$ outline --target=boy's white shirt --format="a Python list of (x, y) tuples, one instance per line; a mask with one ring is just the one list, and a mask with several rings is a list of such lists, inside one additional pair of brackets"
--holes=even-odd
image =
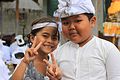
[(91, 40), (82, 47), (79, 47), (79, 45), (74, 43), (70, 41), (64, 44), (54, 52), (56, 60), (57, 60), (59, 66), (62, 70), (63, 71), (63, 75), (62, 80), (120, 80), (120, 53), (118, 49), (111, 43), (102, 39), (98, 38), (94, 36)]

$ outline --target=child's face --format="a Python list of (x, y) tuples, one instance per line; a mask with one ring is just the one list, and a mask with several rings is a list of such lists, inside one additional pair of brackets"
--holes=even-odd
[(96, 21), (96, 17), (95, 16), (90, 19), (92, 20), (89, 21), (87, 16), (83, 14), (79, 14), (81, 15), (75, 15), (70, 17), (64, 18), (62, 20), (62, 30), (65, 37), (66, 37), (73, 42), (78, 43), (82, 43), (89, 38), (92, 34), (92, 29), (94, 26)]
[(36, 44), (39, 44), (40, 41), (44, 41), (39, 50), (40, 51), (47, 54), (54, 51), (56, 48), (58, 44), (58, 31), (56, 27), (52, 27), (48, 26), (49, 27), (46, 27), (39, 31), (36, 35), (36, 40), (37, 40)]

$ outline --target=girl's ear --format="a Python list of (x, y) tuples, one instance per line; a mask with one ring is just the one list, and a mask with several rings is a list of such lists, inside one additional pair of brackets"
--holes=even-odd
[(90, 20), (91, 26), (92, 28), (95, 27), (96, 23), (96, 17), (94, 15)]
[(30, 36), (30, 40), (33, 44), (34, 39), (35, 35), (34, 37), (31, 33)]

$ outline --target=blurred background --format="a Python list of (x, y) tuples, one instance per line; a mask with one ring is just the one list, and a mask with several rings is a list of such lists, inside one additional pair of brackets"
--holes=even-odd
[[(24, 52), (25, 50), (28, 46), (28, 40), (26, 36), (30, 32), (31, 28), (31, 26), (30, 26), (33, 20), (34, 20), (37, 18), (44, 16), (52, 16), (53, 18), (53, 12), (57, 9), (58, 1), (56, 0), (0, 0), (0, 53), (1, 57), (0, 59), (2, 59), (5, 65), (3, 66), (4, 65), (0, 63), (0, 68), (5, 66), (6, 65), (8, 69), (8, 72), (5, 72), (10, 74), (14, 71), (14, 69), (24, 55)], [(120, 9), (120, 0), (92, 0), (96, 10), (97, 22), (96, 26), (93, 30), (93, 34), (94, 34), (97, 36), (112, 42), (113, 43), (120, 49)], [(62, 43), (63, 43), (66, 41), (63, 36)], [(5, 80), (1, 78), (0, 76), (0, 80)], [(18, 63), (13, 63), (16, 62)], [(10, 73), (9, 72), (10, 69)], [(1, 73), (0, 75), (1, 77)], [(19, 55), (16, 55), (17, 54)]]

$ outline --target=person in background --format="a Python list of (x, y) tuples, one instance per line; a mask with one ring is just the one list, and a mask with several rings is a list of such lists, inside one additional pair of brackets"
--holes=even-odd
[(16, 39), (16, 43), (15, 41), (10, 47), (12, 52), (11, 53), (11, 63), (13, 64), (14, 68), (18, 65), (16, 64), (19, 64), (24, 56), (24, 54), (26, 50), (28, 47), (25, 43), (25, 42), (22, 35), (18, 35), (14, 38)]
[[(54, 51), (57, 47), (59, 41), (59, 37), (58, 26), (56, 22), (52, 19), (47, 17), (43, 17), (43, 18), (38, 19), (33, 22), (32, 24), (32, 28), (29, 38), (32, 44), (30, 48), (29, 48), (25, 51), (25, 55), (21, 62), (13, 73), (10, 79), (13, 80), (47, 80), (48, 78), (46, 76), (46, 72), (47, 66), (44, 61), (45, 58), (48, 62), (49, 61), (49, 57), (48, 54)], [(52, 60), (53, 57), (51, 57)], [(50, 55), (52, 56), (52, 54)]]
[[(57, 49), (55, 53), (54, 53), (56, 61), (56, 62), (59, 66), (62, 72), (61, 80), (120, 80), (120, 53), (119, 51), (114, 44), (108, 41), (101, 39), (97, 37), (92, 34), (92, 30), (95, 26), (96, 22), (95, 11), (94, 7), (91, 1), (92, 0), (58, 0), (59, 2), (58, 8), (54, 15), (55, 17), (59, 17), (61, 19), (62, 25), (62, 30), (65, 36), (65, 37), (69, 39), (69, 41), (65, 43)], [(47, 70), (49, 74), (50, 77), (54, 77), (54, 70), (52, 73), (50, 72), (53, 68), (52, 64), (51, 64), (46, 61), (46, 64), (52, 67)]]
[[(3, 53), (0, 48), (0, 80), (8, 80), (9, 78), (9, 74), (10, 72), (8, 68), (7, 67), (7, 66), (3, 60)], [(0, 47), (2, 47), (2, 46), (5, 41), (4, 41), (0, 39)]]
[(10, 42), (11, 36), (9, 35), (4, 35), (2, 38), (3, 41), (5, 41), (3, 44), (2, 49), (1, 47), (3, 54), (3, 58), (4, 62), (8, 65), (10, 64), (10, 58), (11, 60), (10, 53)]

